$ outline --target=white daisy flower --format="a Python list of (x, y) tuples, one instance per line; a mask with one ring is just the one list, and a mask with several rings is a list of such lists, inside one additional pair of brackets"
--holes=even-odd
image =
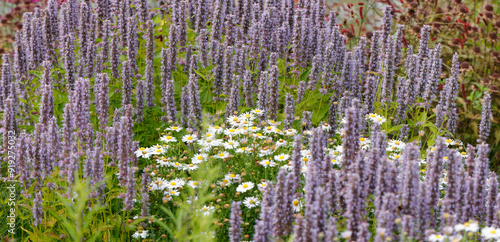
[(279, 124), (273, 120), (268, 120), (267, 122), (269, 125), (276, 126)]
[(139, 157), (150, 158), (148, 157), (144, 157), (146, 156), (150, 155), (149, 154), (148, 150), (146, 148), (142, 147), (141, 148), (134, 152), (134, 155), (135, 153), (136, 157), (141, 158)]
[(220, 133), (221, 133), (225, 130), (222, 127), (218, 126), (211, 126), (208, 128), (208, 132), (217, 134)]
[(238, 129), (232, 128), (228, 129), (226, 129), (224, 130), (224, 134), (231, 137), (236, 136), (240, 134)]
[(185, 185), (185, 181), (181, 179), (176, 178), (178, 179), (174, 179), (170, 181), (169, 181), (167, 185), (169, 189), (175, 189), (181, 187), (183, 187)]
[(178, 190), (174, 189), (169, 189), (165, 191), (164, 194), (164, 195), (173, 196), (179, 196), (180, 194), (180, 192)]
[(237, 193), (238, 192), (243, 193), (250, 190), (254, 188), (254, 183), (250, 182), (246, 182), (241, 184), (236, 188)]
[(200, 182), (191, 180), (191, 181), (188, 182), (188, 186), (194, 189), (197, 188), (201, 187), (200, 186)]
[(265, 114), (263, 110), (257, 109), (255, 109), (251, 111), (253, 113), (259, 116), (263, 115), (264, 114)]
[(184, 135), (181, 140), (186, 143), (192, 143), (196, 141), (197, 139), (198, 138), (194, 135), (188, 134), (186, 135)]
[(282, 139), (278, 139), (280, 140), (276, 141), (276, 148), (282, 147), (287, 145), (288, 142)]
[(432, 234), (434, 235), (430, 235), (428, 238), (429, 241), (431, 242), (444, 241), (446, 237), (442, 235), (436, 234)]
[(220, 159), (224, 159), (228, 157), (229, 157), (229, 153), (224, 151), (222, 152), (221, 152), (218, 154), (212, 157)]
[(248, 208), (252, 208), (260, 205), (260, 201), (255, 197), (251, 196), (253, 197), (247, 197), (243, 202), (244, 205)]
[(183, 164), (182, 164), (178, 162), (170, 162), (170, 166), (175, 168), (179, 170), (182, 170), (183, 168)]
[(240, 182), (241, 180), (241, 175), (232, 173), (228, 174), (225, 177), (225, 179), (227, 179), (234, 182)]
[(232, 184), (231, 179), (227, 178), (225, 178), (221, 181), (217, 183), (221, 186), (224, 187), (228, 186)]
[(259, 151), (259, 156), (262, 157), (270, 155), (273, 153), (273, 150), (269, 149), (263, 149)]
[(168, 181), (166, 179), (159, 177), (157, 177), (156, 180), (152, 181), (150, 184), (150, 190), (163, 190), (167, 188), (168, 186)]
[(488, 240), (493, 239), (499, 239), (500, 237), (500, 230), (497, 229), (493, 227), (486, 227), (482, 229), (481, 230), (481, 235), (484, 239)]
[(334, 165), (340, 166), (341, 165), (341, 161), (337, 158), (338, 159), (334, 158), (331, 158), (331, 164)]
[(260, 131), (261, 129), (259, 127), (253, 126), (248, 129), (248, 130), (255, 133), (256, 132)]
[(285, 169), (287, 171), (292, 171), (293, 169), (292, 163), (289, 161), (288, 163), (282, 166), (281, 165), (281, 169)]
[(199, 167), (198, 165), (192, 164), (186, 164), (183, 169), (187, 171), (194, 171), (198, 169)]
[(406, 144), (404, 142), (397, 140), (390, 140), (388, 143), (388, 151), (404, 150), (403, 149), (405, 148)]
[(265, 188), (268, 186), (268, 182), (264, 181), (257, 185), (259, 191), (264, 192)]
[(275, 126), (268, 126), (263, 129), (263, 133), (267, 134), (271, 134), (275, 132), (276, 128)]
[(241, 114), (240, 119), (242, 119), (247, 121), (251, 121), (255, 119), (256, 118), (255, 114), (250, 112), (246, 112), (246, 113)]
[(264, 134), (258, 133), (254, 133), (253, 136), (254, 138), (261, 139), (265, 139), (268, 137), (263, 135)]
[(321, 126), (321, 128), (325, 131), (330, 131), (332, 129), (332, 125), (331, 127), (328, 123), (323, 123)]
[(212, 206), (207, 206), (205, 205), (204, 207), (199, 210), (204, 216), (208, 216), (216, 209)]
[(371, 113), (367, 115), (367, 120), (372, 121), (370, 122), (381, 124), (386, 122), (386, 118), (383, 117), (379, 115), (372, 113)]
[(341, 232), (340, 234), (342, 238), (347, 239), (351, 238), (352, 234), (352, 231), (346, 230), (348, 231)]
[(231, 139), (227, 141), (228, 142), (223, 143), (224, 148), (227, 149), (233, 149), (237, 148), (240, 144), (239, 142)]
[(296, 212), (300, 212), (302, 208), (302, 201), (301, 203), (298, 199), (294, 199), (292, 202), (293, 208), (295, 213)]
[(162, 159), (156, 159), (156, 160), (159, 165), (159, 166), (163, 167), (170, 166), (170, 162), (171, 163), (167, 158), (163, 157), (160, 158)]
[(174, 126), (164, 129), (168, 131), (173, 131), (178, 132), (182, 130), (184, 128), (177, 126)]
[(240, 124), (242, 120), (240, 120), (238, 116), (230, 116), (225, 120), (232, 126), (236, 126), (239, 122)]
[(207, 154), (202, 153), (200, 154), (196, 154), (192, 157), (191, 162), (194, 164), (198, 164), (203, 162), (207, 160), (208, 156)]
[(249, 153), (254, 149), (246, 147), (241, 147), (237, 149), (236, 148), (236, 153)]
[(462, 151), (461, 153), (460, 151), (460, 155), (462, 156), (462, 158), (466, 159), (468, 157), (466, 152)]
[(479, 229), (479, 224), (474, 222), (465, 222), (467, 223), (459, 224), (455, 225), (454, 229), (458, 232), (463, 231), (470, 232), (474, 232), (474, 233), (478, 231)]
[(164, 136), (160, 138), (160, 141), (167, 142), (165, 143), (172, 142), (177, 142), (177, 139), (175, 137), (169, 136)]
[(267, 160), (263, 160), (258, 163), (266, 168), (269, 167), (275, 167), (276, 165), (276, 163), (272, 161), (265, 159)]
[(138, 239), (140, 238), (145, 239), (148, 235), (148, 230), (141, 230), (143, 231), (138, 232), (140, 231), (136, 231), (132, 236), (134, 239)]
[(283, 130), (283, 134), (287, 136), (295, 136), (297, 134), (297, 130), (293, 129), (285, 129), (287, 130)]
[(284, 153), (274, 156), (274, 160), (279, 161), (285, 161), (289, 159), (290, 157), (291, 156), (287, 154), (283, 154)]

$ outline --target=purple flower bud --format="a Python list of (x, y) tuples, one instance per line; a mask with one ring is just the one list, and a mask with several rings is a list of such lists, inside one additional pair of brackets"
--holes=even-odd
[(482, 111), (482, 116), (479, 128), (479, 142), (485, 142), (488, 140), (490, 132), (491, 121), (490, 121), (492, 117), (491, 104), (491, 94), (487, 92), (484, 96), (483, 100)]
[(419, 166), (420, 153), (417, 146), (413, 144), (408, 144), (405, 148), (403, 156), (404, 163), (403, 164), (403, 169), (401, 181), (401, 192), (399, 196), (401, 201), (401, 214), (416, 215), (417, 199), (415, 199), (419, 194), (419, 179), (420, 181)]
[(133, 200), (135, 197), (135, 188), (134, 190), (135, 183), (135, 179), (134, 181), (135, 175), (135, 168), (131, 165), (127, 167), (127, 173), (125, 183), (125, 189), (126, 189), (124, 201), (123, 202), (124, 206), (124, 210), (131, 212), (134, 206), (134, 202)]
[(34, 201), (33, 199), (33, 204), (31, 210), (31, 211), (33, 215), (33, 222), (35, 227), (37, 227), (40, 225), (42, 225), (42, 218), (43, 214), (42, 205), (42, 192), (40, 191), (39, 190), (36, 194)]
[(239, 202), (233, 201), (231, 209), (231, 218), (230, 223), (231, 227), (229, 229), (230, 241), (233, 242), (239, 242), (241, 238), (242, 230), (241, 228), (242, 220), (240, 213), (241, 213), (241, 203)]

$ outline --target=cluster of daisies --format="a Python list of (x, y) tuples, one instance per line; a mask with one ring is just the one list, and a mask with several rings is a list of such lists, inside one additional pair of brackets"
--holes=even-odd
[[(297, 134), (311, 135), (310, 131), (299, 127), (281, 130), (280, 123), (273, 120), (262, 121), (260, 118), (261, 110), (256, 109), (242, 114), (227, 117), (224, 123), (209, 125), (203, 133), (194, 133), (187, 129), (177, 126), (171, 126), (165, 129), (165, 133), (160, 139), (160, 143), (150, 147), (142, 147), (134, 153), (139, 157), (155, 159), (157, 169), (153, 169), (151, 174), (153, 178), (148, 190), (163, 192), (163, 201), (168, 202), (181, 195), (181, 191), (187, 188), (196, 189), (209, 183), (202, 179), (198, 180), (191, 180), (191, 173), (197, 172), (202, 163), (209, 161), (211, 166), (216, 167), (220, 164), (230, 164), (234, 167), (245, 167), (251, 169), (252, 176), (244, 176), (245, 172), (238, 173), (234, 169), (227, 173), (210, 188), (214, 190), (237, 194), (247, 208), (259, 207), (261, 195), (265, 187), (275, 179), (278, 171), (282, 168), (292, 170), (291, 156), (294, 139)], [(325, 151), (331, 158), (332, 167), (339, 169), (343, 158), (342, 142), (342, 127), (339, 127), (338, 138), (329, 139), (328, 147)], [(393, 162), (398, 162), (407, 143), (400, 140), (388, 140), (387, 145), (388, 158)], [(301, 150), (302, 174), (307, 173), (308, 162), (311, 158), (311, 152), (306, 146)], [(371, 141), (369, 137), (359, 136), (360, 149), (371, 149)], [(385, 122), (385, 118), (376, 114), (369, 114), (366, 119), (373, 123), (381, 124)], [(297, 199), (293, 201), (294, 211), (300, 212), (304, 202)], [(455, 140), (447, 139), (446, 145), (462, 148), (462, 143)], [(444, 170), (442, 180), (441, 188), (444, 189), (446, 182), (446, 170)], [(425, 172), (426, 159), (421, 159), (422, 176)], [(201, 212), (206, 213), (213, 211), (213, 207), (208, 206), (203, 208)], [(326, 131), (332, 129), (330, 125), (324, 123), (320, 126)], [(189, 202), (197, 197), (188, 197), (184, 201)], [(466, 158), (466, 152), (461, 152), (462, 157)], [(180, 197), (178, 202), (183, 201)]]
[(428, 237), (428, 241), (433, 242), (438, 242), (445, 241), (456, 242), (464, 240), (467, 241), (500, 241), (500, 229), (493, 227), (489, 227), (487, 226), (481, 229), (477, 221), (470, 221), (462, 224), (460, 223), (452, 227), (444, 227), (441, 234), (432, 234)]

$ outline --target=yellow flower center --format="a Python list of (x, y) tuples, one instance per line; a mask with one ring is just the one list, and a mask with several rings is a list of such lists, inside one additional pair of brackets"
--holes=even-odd
[(198, 182), (193, 182), (192, 184), (195, 186), (199, 185), (198, 184)]
[(166, 139), (169, 140), (173, 138), (171, 136), (167, 136)]
[(434, 236), (438, 239), (442, 237), (439, 235)]
[(235, 142), (230, 142), (232, 141), (228, 142), (229, 145), (233, 145), (234, 143)]
[(270, 161), (266, 161), (265, 164), (268, 165), (270, 164)]
[(256, 136), (260, 136), (259, 137), (263, 135), (260, 133), (256, 133)]
[(491, 230), (490, 234), (491, 233), (492, 234), (496, 234), (496, 230)]
[(305, 156), (303, 159), (304, 162), (307, 162), (308, 160), (307, 156), (306, 158)]
[(232, 178), (236, 177), (236, 175), (234, 174), (230, 174), (231, 179)]
[(360, 141), (365, 141), (365, 138), (360, 138)]
[(449, 143), (453, 142), (449, 139), (448, 139), (444, 142)]
[(193, 164), (189, 164), (189, 167), (194, 167), (194, 165)]
[(179, 166), (180, 164), (177, 162), (174, 163), (175, 166)]
[(443, 159), (448, 160), (448, 157), (446, 156), (443, 157), (445, 158)]
[(198, 155), (197, 160), (202, 160), (203, 158), (203, 156), (199, 156)]
[(204, 207), (202, 210), (204, 211), (208, 211), (208, 209)]
[(243, 184), (243, 188), (247, 188), (249, 186), (247, 184)]
[(159, 150), (158, 148), (157, 152), (161, 152), (160, 148)]
[(234, 129), (230, 129), (229, 132), (235, 132), (235, 130)]
[(284, 159), (286, 157), (282, 155), (283, 156), (279, 156), (279, 159)]
[(256, 113), (260, 113), (262, 111), (260, 110), (255, 110)]
[(235, 117), (234, 119), (233, 117), (233, 121), (237, 121), (239, 120)]
[(466, 155), (466, 152), (461, 152), (461, 155)]
[(171, 186), (175, 186), (176, 184), (176, 182), (171, 182)]
[(219, 126), (215, 126), (214, 129), (220, 129), (220, 127)]
[(246, 150), (246, 147), (242, 147), (241, 150)]
[(226, 179), (221, 182), (225, 183), (229, 183), (230, 182)]
[(189, 140), (193, 140), (193, 137), (190, 136), (186, 139)]
[(212, 134), (208, 133), (207, 132), (206, 137), (211, 137)]
[(224, 157), (224, 153), (220, 153), (219, 156), (220, 157)]
[(293, 204), (294, 206), (298, 206), (299, 205), (299, 201), (295, 200), (294, 199)]
[(172, 191), (169, 193), (174, 194), (175, 194), (175, 191)]
[(371, 115), (369, 116), (373, 118), (377, 116), (375, 114), (371, 114)]
[(141, 147), (140, 150), (143, 151), (147, 148)]
[(398, 141), (396, 141), (395, 144), (398, 145), (401, 143)]

